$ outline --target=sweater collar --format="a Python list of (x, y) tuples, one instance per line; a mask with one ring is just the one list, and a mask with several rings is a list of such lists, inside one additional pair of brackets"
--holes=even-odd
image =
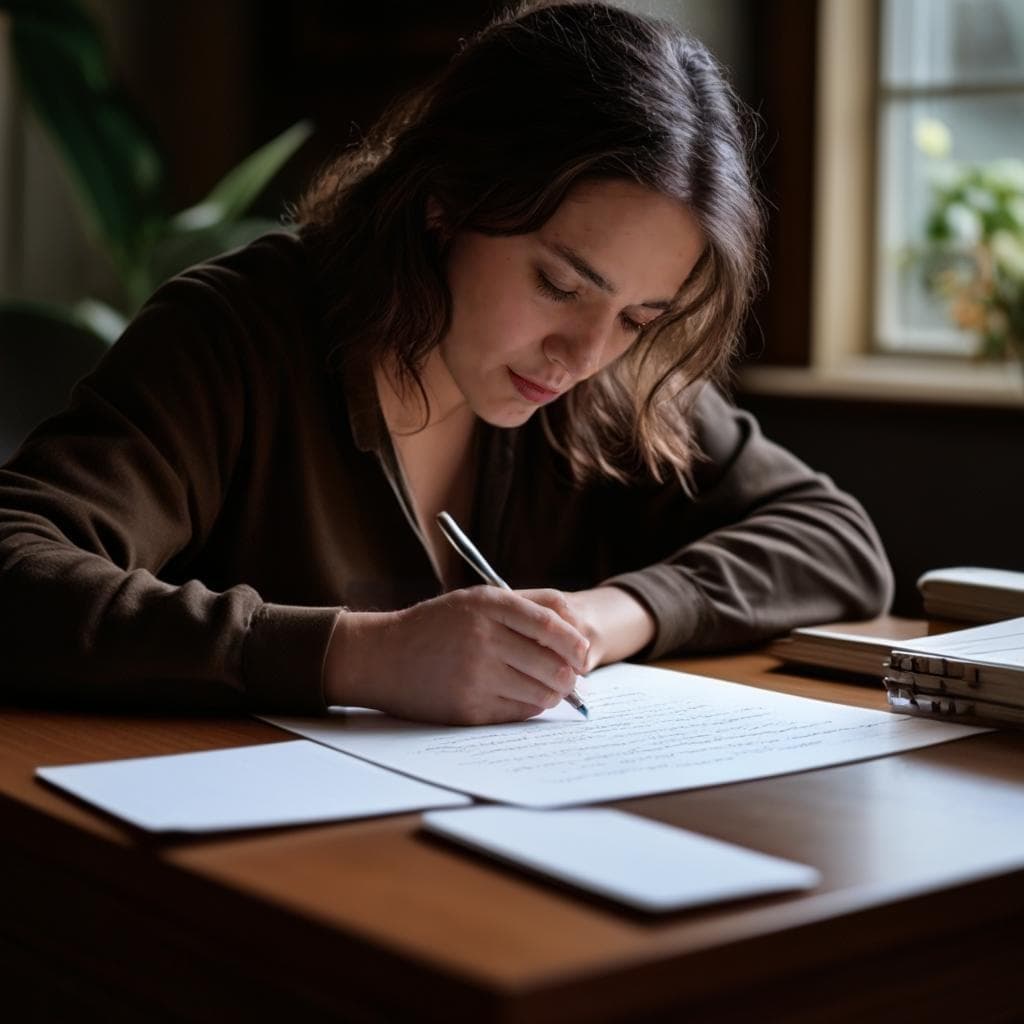
[[(481, 432), (476, 449), (478, 459), (472, 521), (468, 527), (481, 549), (497, 558), (505, 524), (504, 517), (514, 474), (516, 455), (522, 428), (498, 428), (481, 422)], [(352, 437), (358, 449), (376, 455), (417, 533), (415, 518), (380, 403), (374, 374), (369, 360), (354, 354), (346, 363), (341, 379)], [(467, 574), (467, 582), (474, 581)]]
[(341, 377), (352, 436), (357, 447), (362, 451), (382, 454), (391, 448), (383, 412), (381, 408), (372, 367), (368, 359), (354, 355), (348, 360)]

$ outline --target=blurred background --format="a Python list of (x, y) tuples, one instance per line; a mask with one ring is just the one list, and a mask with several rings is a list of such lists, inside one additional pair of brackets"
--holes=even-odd
[[(746, 357), (735, 379), (734, 399), (757, 414), (765, 431), (860, 498), (882, 532), (897, 578), (896, 613), (921, 614), (914, 581), (925, 569), (953, 565), (1024, 566), (1024, 0), (649, 0), (621, 5), (674, 20), (708, 44), (761, 124), (754, 154), (770, 213), (767, 283), (747, 330)], [(488, 0), (358, 3), (341, 0), (80, 0), (0, 0), (0, 461), (8, 456), (35, 420), (63, 401), (71, 381), (95, 359), (156, 282), (179, 267), (272, 226), (320, 163), (358, 137), (393, 98), (439, 70), (463, 40), (505, 6)], [(106, 162), (130, 153), (123, 183)], [(56, 71), (70, 53), (82, 81)]]

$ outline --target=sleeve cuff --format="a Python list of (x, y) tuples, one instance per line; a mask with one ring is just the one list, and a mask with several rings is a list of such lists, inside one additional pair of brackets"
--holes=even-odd
[(656, 626), (655, 636), (649, 644), (630, 659), (640, 661), (653, 660), (664, 657), (684, 647), (699, 632), (705, 599), (698, 589), (682, 576), (678, 568), (665, 565), (656, 565), (619, 575), (604, 581), (601, 585), (618, 587), (629, 593), (644, 605), (654, 618)]
[(250, 707), (294, 714), (323, 714), (327, 707), (323, 692), (323, 667), (329, 642), (339, 610), (335, 607), (300, 607), (265, 603), (253, 614), (244, 644), (242, 668)]

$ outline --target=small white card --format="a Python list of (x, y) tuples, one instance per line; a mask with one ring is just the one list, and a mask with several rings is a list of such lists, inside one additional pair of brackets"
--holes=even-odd
[(541, 810), (489, 806), (453, 811), (434, 811), (423, 815), (426, 830), (477, 851), (647, 912), (665, 912), (743, 898), (814, 888), (821, 880), (816, 869), (619, 811), (601, 809)]
[(220, 750), (35, 769), (37, 777), (142, 829), (153, 832), (199, 833), (331, 821), (469, 804), (467, 797), (406, 777), (303, 739)]

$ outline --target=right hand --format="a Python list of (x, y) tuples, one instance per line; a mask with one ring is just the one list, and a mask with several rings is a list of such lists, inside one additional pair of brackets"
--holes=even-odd
[(571, 620), (536, 600), (542, 592), (516, 593), (487, 585), (454, 591), (397, 612), (341, 612), (330, 641), (325, 664), (324, 690), (327, 703), (375, 708), (399, 717), (428, 722), (469, 725), (524, 720), (558, 704), (572, 689), (585, 664), (589, 641)]

